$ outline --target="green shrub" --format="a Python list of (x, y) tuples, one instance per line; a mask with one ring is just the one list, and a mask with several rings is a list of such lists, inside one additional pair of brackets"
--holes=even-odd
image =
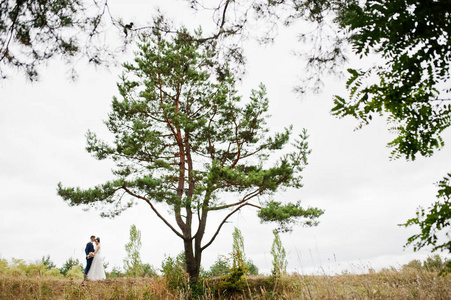
[(77, 267), (83, 272), (84, 269), (82, 265), (79, 261), (79, 260), (74, 258), (71, 258), (67, 259), (60, 271), (65, 277), (67, 275), (68, 271), (72, 269), (73, 267)]
[(247, 267), (247, 270), (249, 275), (257, 275), (259, 274), (259, 270), (257, 266), (253, 263), (253, 261), (249, 259), (249, 261), (248, 259), (246, 263)]
[(54, 268), (54, 264), (46, 264), (42, 261), (38, 261), (34, 263), (26, 263), (25, 260), (12, 258), (10, 265), (6, 259), (0, 259), (0, 274), (15, 276), (37, 276), (58, 277), (62, 275), (58, 269)]
[(52, 269), (56, 268), (56, 265), (50, 260), (50, 256), (48, 254), (46, 258), (44, 255), (41, 260), (42, 264), (44, 264), (47, 268), (48, 269)]
[(402, 266), (403, 271), (404, 270), (411, 268), (409, 269), (421, 270), (425, 270), (431, 272), (440, 272), (438, 273), (443, 274), (447, 273), (447, 271), (451, 270), (451, 262), (446, 259), (443, 260), (441, 256), (439, 255), (435, 255), (433, 256), (429, 256), (426, 260), (422, 262), (419, 260), (413, 260), (406, 264)]
[(210, 266), (210, 271), (208, 272), (208, 276), (211, 277), (215, 277), (219, 276), (226, 275), (230, 272), (230, 259), (226, 256), (222, 255), (218, 255), (218, 256), (214, 264)]
[(24, 260), (12, 258), (12, 262), (10, 266), (6, 270), (8, 274), (19, 276), (19, 275), (28, 276), (43, 276), (46, 272), (48, 270), (46, 266), (41, 262), (39, 262), (27, 264)]
[(60, 271), (60, 270), (56, 268), (51, 268), (53, 269), (47, 269), (44, 274), (44, 276), (53, 277), (63, 277), (63, 275)]
[(47, 269), (47, 267), (43, 264), (40, 262), (36, 263), (31, 263), (25, 266), (26, 274), (28, 276), (42, 276), (46, 273)]
[(144, 277), (154, 277), (158, 276), (156, 269), (151, 265), (146, 263), (147, 264), (142, 264), (143, 276)]
[(236, 226), (232, 234), (233, 240), (231, 258), (232, 256), (232, 273), (238, 270), (239, 268), (245, 274), (247, 274), (247, 267), (244, 248), (244, 239), (240, 231)]
[(233, 269), (230, 273), (221, 277), (221, 281), (217, 282), (216, 289), (214, 289), (214, 293), (218, 295), (230, 295), (236, 293), (242, 293), (246, 287), (246, 285), (243, 268), (239, 266)]
[(409, 269), (421, 270), (422, 268), (422, 262), (419, 260), (413, 260), (408, 263), (402, 266), (402, 269), (405, 270), (411, 268)]
[(431, 256), (429, 256), (423, 263), (423, 268), (428, 271), (435, 272), (435, 271), (440, 272), (443, 270), (446, 264), (446, 258), (444, 262), (441, 257), (442, 256), (435, 254), (437, 255)]
[(84, 274), (82, 270), (77, 266), (73, 266), (68, 272), (67, 270), (66, 276), (67, 278), (76, 279), (82, 279), (84, 278)]
[(8, 261), (5, 259), (0, 259), (0, 274), (2, 273), (6, 273), (8, 268)]
[[(230, 274), (233, 270), (233, 269), (230, 262), (231, 260), (232, 259), (222, 254), (218, 255), (217, 259), (214, 264), (210, 266), (210, 270), (205, 273), (206, 277), (217, 277)], [(244, 275), (258, 275), (259, 270), (257, 266), (253, 263), (253, 261), (249, 259), (245, 263), (245, 269), (247, 270), (247, 274)]]
[(127, 257), (124, 260), (124, 268), (125, 272), (128, 277), (139, 277), (143, 276), (143, 267), (140, 256), (140, 249), (142, 245), (141, 240), (141, 231), (137, 229), (135, 225), (130, 226), (130, 241), (125, 245), (125, 249), (127, 253)]
[(162, 268), (161, 270), (168, 286), (172, 289), (187, 289), (189, 281), (189, 276), (186, 271), (186, 265), (184, 255), (182, 251), (175, 259), (170, 256), (168, 256), (163, 260), (162, 264)]
[(274, 236), (273, 245), (272, 243), (271, 253), (273, 257), (273, 262), (272, 260), (273, 267), (272, 272), (273, 276), (278, 276), (285, 275), (286, 273), (287, 264), (286, 255), (286, 251), (282, 244), (280, 237), (276, 229), (273, 232)]
[(106, 272), (106, 277), (109, 278), (116, 278), (125, 277), (125, 273), (123, 273), (119, 267), (115, 266), (114, 266), (111, 272), (107, 273)]

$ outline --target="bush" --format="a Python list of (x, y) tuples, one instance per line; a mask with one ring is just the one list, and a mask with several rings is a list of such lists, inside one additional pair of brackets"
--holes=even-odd
[(226, 275), (230, 272), (230, 259), (223, 255), (218, 255), (218, 256), (214, 264), (210, 267), (210, 271), (206, 274), (210, 277), (215, 277), (219, 276)]
[(107, 273), (106, 272), (106, 277), (109, 278), (116, 278), (125, 277), (125, 273), (123, 273), (119, 267), (115, 266), (114, 266), (111, 272)]
[(435, 271), (440, 272), (443, 270), (446, 264), (446, 258), (444, 262), (440, 256), (441, 255), (436, 255), (432, 256), (429, 256), (423, 263), (423, 268), (428, 271), (435, 272)]
[(13, 258), (12, 260), (12, 264), (9, 268), (8, 272), (11, 274), (15, 275), (34, 276), (41, 276), (45, 274), (47, 270), (47, 267), (41, 262), (27, 264), (24, 260), (20, 259), (17, 259)]
[(67, 259), (60, 271), (65, 277), (69, 271), (70, 270), (74, 267), (78, 267), (81, 270), (82, 274), (84, 269), (83, 267), (81, 263), (80, 263), (78, 259), (70, 258), (68, 259)]
[(48, 269), (55, 269), (56, 267), (56, 265), (50, 260), (50, 256), (48, 255), (47, 257), (43, 256), (41, 260), (42, 264), (44, 264), (47, 268)]
[(63, 275), (60, 271), (60, 270), (56, 268), (51, 268), (53, 269), (48, 269), (45, 273), (44, 275), (50, 277), (63, 277)]
[(214, 290), (215, 294), (221, 295), (223, 294), (230, 295), (236, 293), (242, 293), (246, 287), (246, 284), (244, 276), (244, 270), (239, 266), (233, 269), (230, 273), (226, 275), (221, 277), (221, 281), (218, 282), (216, 286), (216, 290)]
[(257, 275), (259, 274), (259, 270), (257, 266), (253, 263), (253, 261), (249, 259), (246, 263), (249, 276), (250, 275)]
[(273, 267), (272, 272), (273, 276), (275, 276), (279, 277), (286, 274), (287, 264), (288, 264), (286, 258), (286, 251), (282, 244), (280, 237), (276, 229), (273, 232), (274, 236), (273, 245), (272, 243), (271, 253), (273, 257), (273, 262), (272, 260)]
[(8, 268), (8, 264), (7, 260), (3, 259), (0, 259), (0, 274), (2, 273), (6, 273), (6, 272)]
[[(231, 258), (226, 257), (228, 256), (222, 255), (220, 254), (214, 264), (210, 266), (210, 268), (209, 272), (206, 272), (206, 277), (217, 277), (230, 274), (233, 270), (233, 269), (230, 262)], [(249, 259), (245, 263), (245, 269), (247, 273), (247, 274), (244, 275), (258, 275), (258, 268), (253, 262), (253, 261)]]
[(151, 265), (149, 264), (142, 264), (143, 276), (144, 277), (154, 277), (158, 276), (156, 269)]
[(402, 269), (405, 270), (411, 268), (409, 269), (421, 270), (422, 268), (422, 264), (420, 260), (413, 260), (408, 263), (402, 266)]
[(11, 264), (8, 264), (8, 261), (4, 259), (0, 259), (0, 274), (15, 276), (38, 276), (38, 277), (42, 276), (57, 277), (62, 275), (59, 270), (55, 268), (51, 268), (49, 264), (45, 265), (42, 261), (38, 261), (34, 263), (27, 263), (21, 259), (17, 259), (13, 258)]
[(72, 279), (83, 279), (84, 277), (84, 272), (78, 266), (74, 266), (68, 271), (67, 272), (65, 276)]
[(161, 270), (168, 286), (172, 289), (176, 289), (178, 288), (183, 289), (187, 289), (189, 281), (189, 276), (186, 271), (186, 265), (184, 255), (182, 251), (175, 259), (169, 256), (164, 259), (162, 263), (162, 268)]
[[(442, 274), (446, 273), (447, 270), (451, 268), (451, 261), (449, 261), (446, 259), (443, 260), (440, 255), (435, 255), (433, 256), (429, 256), (423, 263), (419, 260), (413, 260), (406, 264), (402, 266), (403, 271), (404, 270), (410, 268), (410, 269), (423, 270), (431, 272), (438, 272)], [(450, 265), (450, 267), (447, 267), (447, 265)]]
[(125, 245), (125, 249), (127, 253), (127, 256), (124, 260), (124, 269), (127, 277), (140, 277), (144, 275), (143, 265), (141, 261), (140, 254), (140, 249), (142, 244), (141, 241), (141, 231), (137, 229), (135, 225), (130, 226), (130, 241)]
[(47, 271), (47, 267), (43, 264), (39, 262), (40, 263), (32, 263), (28, 265), (25, 266), (26, 274), (28, 276), (43, 276)]

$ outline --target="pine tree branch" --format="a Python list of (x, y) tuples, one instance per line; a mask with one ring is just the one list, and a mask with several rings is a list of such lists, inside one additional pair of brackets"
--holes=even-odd
[(162, 216), (151, 202), (150, 200), (144, 197), (134, 193), (126, 187), (124, 186), (121, 188), (123, 189), (129, 194), (134, 197), (141, 199), (148, 203), (151, 208), (155, 213), (171, 230), (178, 236), (183, 239), (184, 239), (184, 236), (179, 232)]
[(262, 194), (264, 190), (263, 189), (259, 189), (255, 191), (250, 193), (249, 193), (243, 197), (243, 199), (238, 202), (231, 204), (215, 207), (209, 208), (210, 211), (213, 211), (225, 209), (236, 206), (242, 204), (247, 201), (258, 195)]
[(245, 206), (250, 206), (255, 207), (259, 209), (261, 209), (261, 207), (250, 203), (244, 203), (238, 207), (226, 216), (218, 227), (217, 230), (211, 239), (207, 244), (200, 248), (202, 252), (204, 250), (211, 245), (219, 233), (222, 227), (226, 222), (228, 218), (229, 218), (238, 211)]

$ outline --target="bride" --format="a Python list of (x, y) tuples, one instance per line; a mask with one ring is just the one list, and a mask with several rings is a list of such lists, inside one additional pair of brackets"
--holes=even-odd
[(95, 250), (95, 251), (90, 253), (89, 256), (94, 256), (91, 267), (89, 270), (88, 275), (87, 273), (88, 280), (99, 280), (106, 279), (105, 270), (104, 272), (103, 262), (100, 255), (101, 253), (100, 239), (98, 236), (95, 240), (96, 245)]

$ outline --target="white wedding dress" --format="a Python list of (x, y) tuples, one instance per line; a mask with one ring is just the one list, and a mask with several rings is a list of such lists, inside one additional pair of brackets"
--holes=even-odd
[(103, 263), (101, 256), (101, 252), (100, 243), (96, 246), (95, 250), (97, 251), (94, 256), (91, 267), (90, 268), (88, 272), (87, 276), (89, 280), (101, 280), (106, 279)]

